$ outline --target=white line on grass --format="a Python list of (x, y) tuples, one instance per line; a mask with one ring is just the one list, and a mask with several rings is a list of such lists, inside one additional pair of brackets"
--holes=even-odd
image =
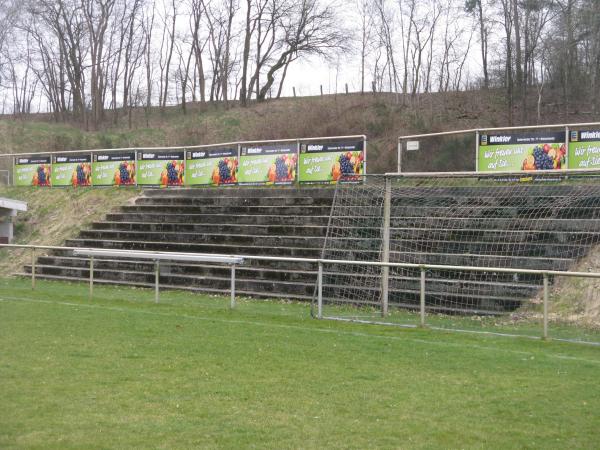
[(404, 336), (394, 336), (373, 334), (361, 332), (336, 330), (316, 327), (305, 327), (297, 325), (277, 324), (264, 322), (234, 319), (225, 319), (184, 314), (169, 313), (100, 305), (101, 304), (90, 304), (34, 299), (23, 297), (6, 297), (0, 297), (0, 301), (10, 301), (14, 302), (23, 301), (27, 302), (105, 310), (126, 313), (135, 313), (155, 316), (181, 318), (194, 320), (266, 327), (297, 330), (308, 332), (317, 332), (330, 334), (398, 341), (409, 341), (422, 344), (444, 347), (467, 348), (488, 351), (492, 351), (529, 356), (541, 355), (555, 359), (600, 364), (600, 360), (591, 359), (551, 353), (523, 351), (491, 347), (474, 344), (463, 344), (441, 341), (434, 341)]

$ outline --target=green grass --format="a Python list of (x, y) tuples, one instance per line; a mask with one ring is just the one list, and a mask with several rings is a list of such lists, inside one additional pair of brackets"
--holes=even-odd
[(1, 279), (0, 284), (0, 448), (328, 448), (597, 448), (600, 437), (599, 348), (572, 344), (311, 320), (306, 305), (282, 302), (240, 300), (236, 310), (228, 310), (228, 298), (164, 291), (159, 304), (153, 302), (153, 291), (97, 286), (93, 300), (87, 298), (87, 285), (43, 282), (32, 292), (29, 280)]
[[(530, 303), (520, 309), (495, 316), (453, 315), (434, 313), (426, 310), (425, 322), (428, 328), (455, 331), (527, 337), (539, 339), (543, 337), (543, 320), (542, 305)], [(585, 343), (600, 344), (600, 329), (597, 320), (591, 321), (581, 318), (567, 320), (574, 308), (579, 292), (572, 292), (573, 296), (569, 300), (569, 305), (564, 304), (568, 301), (564, 297), (552, 294), (549, 300), (549, 308), (548, 335), (549, 339), (564, 340)], [(380, 308), (364, 308), (344, 307), (324, 305), (323, 313), (324, 317), (333, 317), (351, 321), (365, 321), (413, 327), (420, 325), (420, 316), (418, 312), (391, 308), (389, 313), (384, 319), (381, 315)]]

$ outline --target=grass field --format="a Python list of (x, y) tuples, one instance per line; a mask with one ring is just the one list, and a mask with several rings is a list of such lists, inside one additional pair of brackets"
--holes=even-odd
[(164, 292), (156, 305), (151, 291), (97, 286), (94, 299), (89, 301), (85, 284), (41, 282), (33, 292), (27, 280), (1, 279), (0, 284), (0, 448), (326, 448), (597, 448), (600, 441), (600, 388), (600, 348), (581, 345), (312, 320), (306, 305), (269, 301), (239, 301), (237, 310), (228, 310), (228, 298)]

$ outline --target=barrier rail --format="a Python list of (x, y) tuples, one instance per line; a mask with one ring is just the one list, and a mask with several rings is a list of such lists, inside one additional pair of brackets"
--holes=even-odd
[[(14, 244), (0, 244), (0, 248), (17, 248), (30, 249), (32, 265), (31, 270), (32, 289), (35, 289), (35, 260), (36, 250), (70, 250), (77, 254), (84, 256), (90, 256), (90, 298), (93, 292), (93, 256), (107, 256), (139, 258), (156, 260), (180, 260), (193, 261), (195, 257), (200, 262), (204, 257), (206, 262), (213, 262), (231, 264), (232, 268), (231, 289), (231, 308), (235, 307), (235, 265), (251, 260), (298, 262), (315, 264), (317, 268), (317, 319), (333, 319), (340, 320), (339, 318), (327, 317), (323, 314), (323, 270), (325, 265), (344, 264), (363, 266), (390, 267), (420, 269), (420, 294), (419, 315), (421, 328), (426, 326), (426, 270), (437, 270), (491, 272), (519, 274), (539, 275), (543, 277), (543, 320), (542, 339), (549, 339), (548, 325), (549, 277), (575, 277), (600, 279), (600, 273), (592, 272), (583, 272), (509, 268), (430, 264), (403, 263), (368, 261), (355, 261), (315, 258), (279, 257), (244, 255), (187, 254), (172, 252), (118, 251), (72, 247)], [(159, 278), (156, 274), (155, 281), (155, 300), (158, 301)], [(314, 313), (311, 307), (311, 313), (314, 318)]]
[(93, 264), (95, 256), (106, 257), (114, 257), (138, 259), (146, 259), (154, 261), (155, 265), (155, 303), (159, 301), (160, 260), (203, 262), (226, 264), (231, 266), (231, 308), (235, 307), (235, 266), (244, 262), (243, 258), (235, 256), (212, 254), (184, 253), (164, 252), (136, 251), (95, 249), (89, 248), (83, 248), (72, 251), (75, 256), (90, 256), (90, 297), (92, 296), (93, 290), (94, 268)]
[(593, 127), (600, 127), (600, 122), (586, 122), (582, 123), (554, 124), (521, 126), (478, 128), (418, 134), (399, 136), (397, 143), (397, 173), (402, 172), (402, 161), (404, 152), (413, 150), (407, 144), (405, 149), (402, 144), (405, 141), (428, 138), (475, 134), (475, 166), (477, 171), (480, 171), (479, 161), (480, 135), (487, 133), (528, 130), (556, 130), (565, 131), (564, 145), (568, 148), (570, 140), (569, 131), (575, 129)]

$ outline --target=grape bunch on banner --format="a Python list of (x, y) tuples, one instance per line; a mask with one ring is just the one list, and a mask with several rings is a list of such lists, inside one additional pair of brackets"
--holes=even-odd
[(509, 171), (513, 172), (520, 171), (575, 169), (587, 169), (600, 168), (600, 131), (590, 130), (566, 130), (564, 131), (517, 133), (498, 133), (490, 134), (484, 133), (479, 136), (477, 160), (478, 171), (484, 172)]
[(45, 155), (18, 156), (14, 160), (14, 184), (21, 186), (127, 186), (132, 185), (152, 187), (195, 186), (274, 185), (311, 184), (334, 184), (340, 182), (360, 182), (366, 170), (366, 157), (363, 139), (337, 142), (299, 142), (275, 144), (255, 144), (169, 150), (153, 149), (142, 149), (135, 151), (110, 151)]

